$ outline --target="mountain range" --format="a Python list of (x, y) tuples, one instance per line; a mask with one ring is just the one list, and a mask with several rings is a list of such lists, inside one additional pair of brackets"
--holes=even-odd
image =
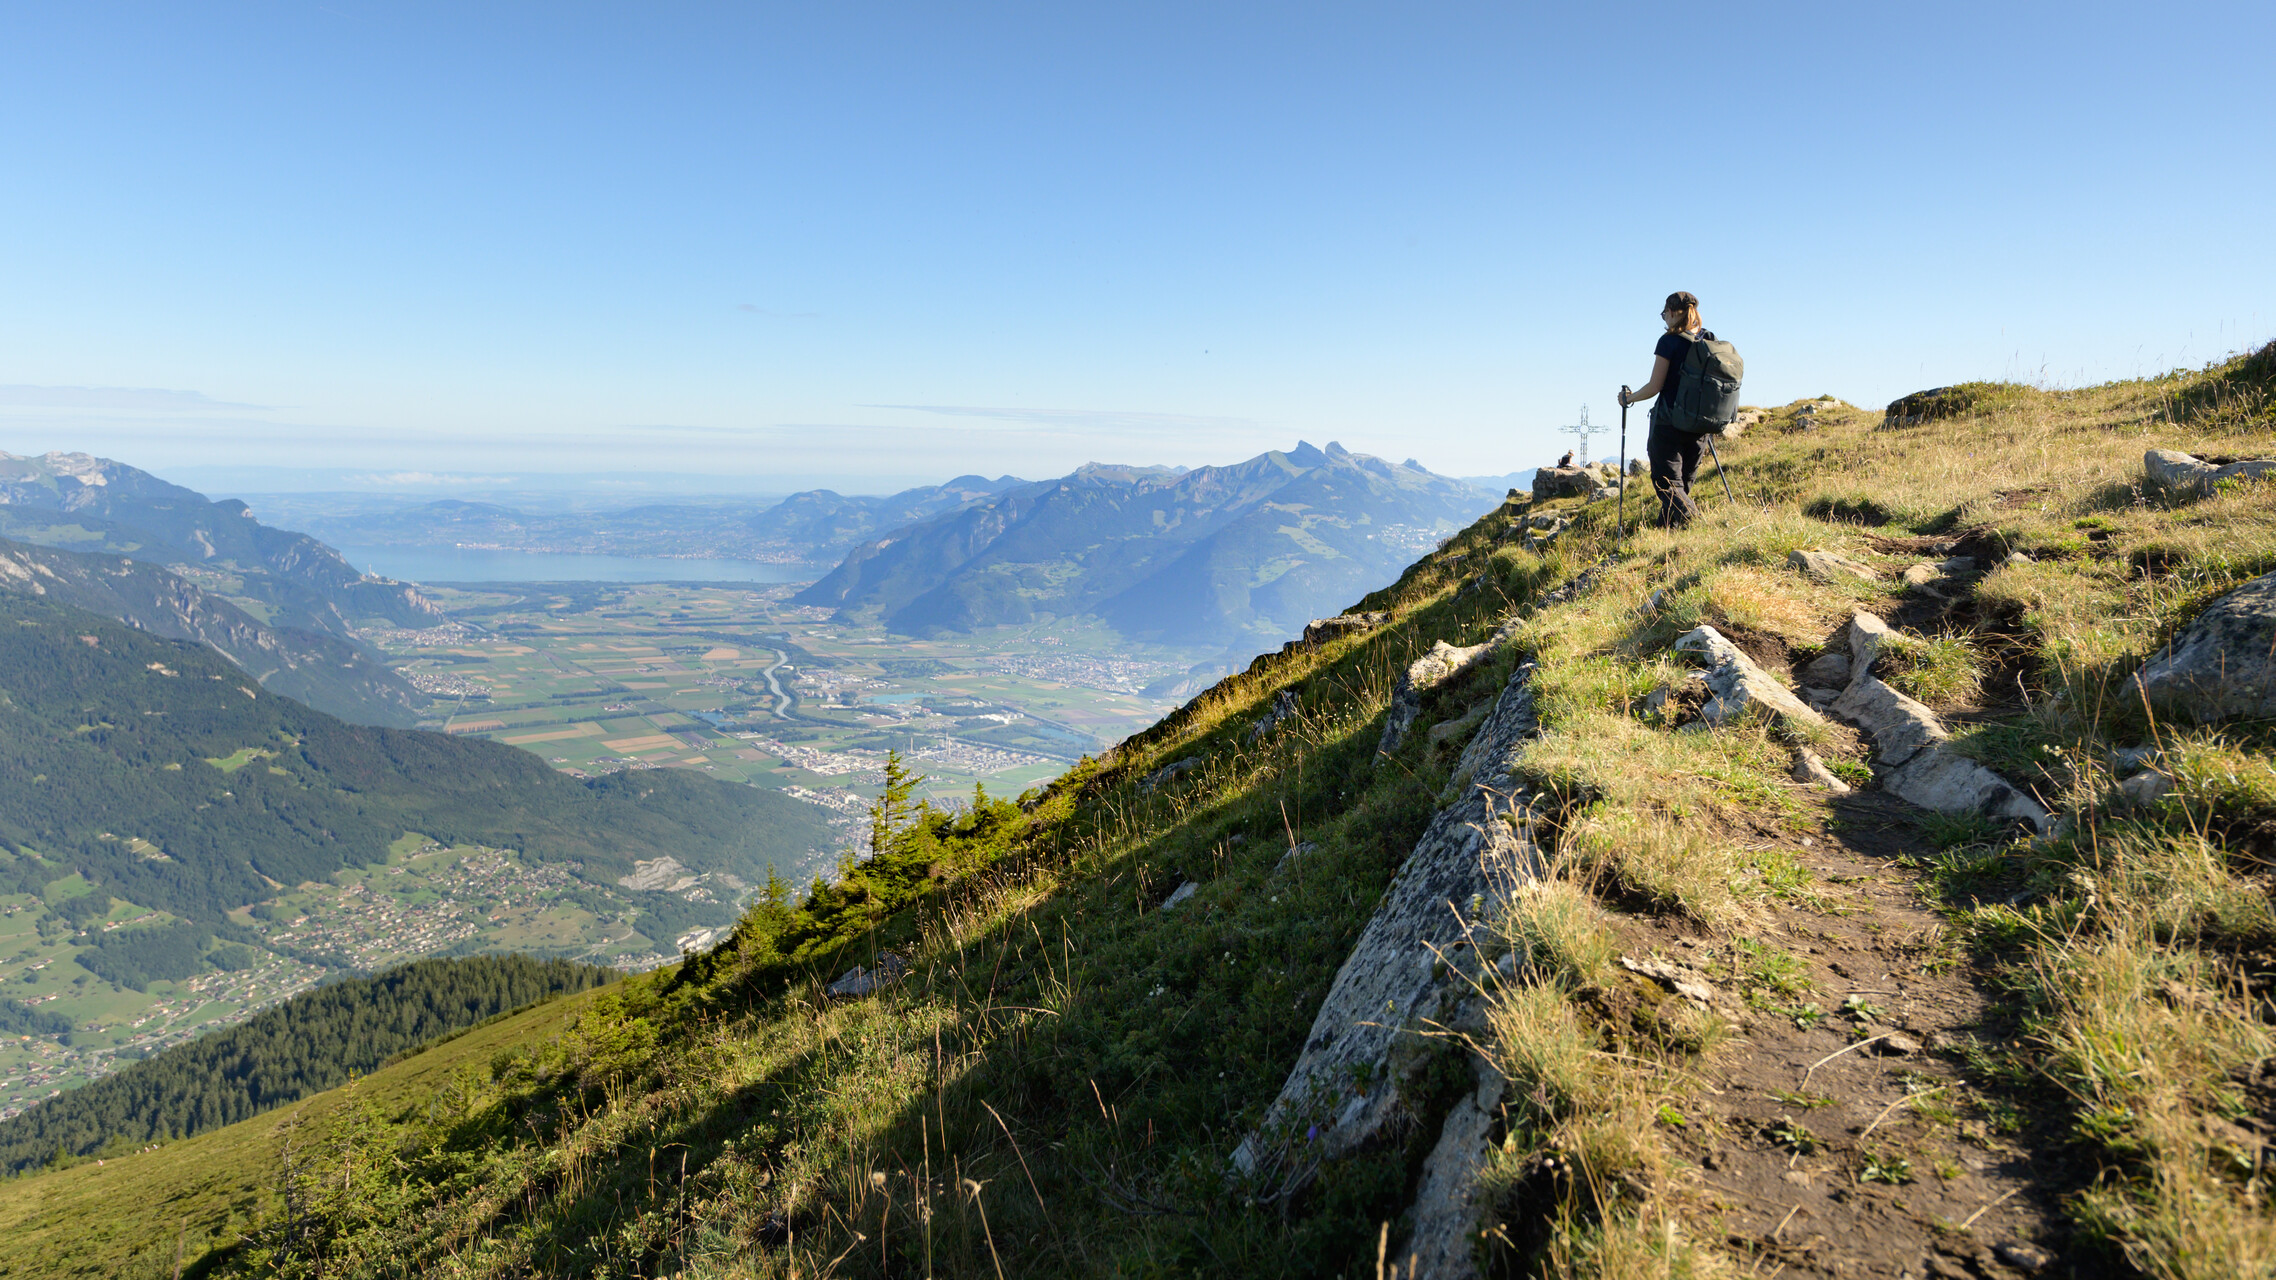
[(444, 620), (439, 610), (410, 584), (363, 575), (331, 547), (308, 535), (264, 525), (241, 500), (214, 501), (123, 463), (75, 452), (27, 457), (0, 452), (0, 590), (51, 598), (167, 637), (205, 642), (273, 690), (356, 723), (409, 727), (430, 702), (355, 637), (358, 620), (421, 628)]
[(410, 727), (429, 700), (381, 660), (351, 642), (322, 632), (268, 626), (239, 606), (162, 567), (122, 556), (66, 552), (0, 538), (0, 590), (77, 607), (164, 637), (206, 643), (272, 691), (357, 723)]
[(605, 511), (531, 511), (497, 503), (451, 499), (375, 508), (368, 499), (329, 510), (310, 510), (299, 495), (278, 495), (278, 500), (308, 532), (344, 546), (479, 548), (528, 552), (656, 557), (744, 559), (793, 564), (833, 564), (856, 545), (901, 526), (1019, 486), (1018, 478), (969, 475), (888, 495), (848, 495), (825, 489), (804, 491), (767, 505), (740, 501), (656, 503)]
[(328, 545), (307, 534), (274, 528), (260, 522), (242, 500), (215, 501), (128, 465), (79, 453), (53, 452), (29, 458), (0, 452), (0, 536), (71, 551), (107, 553), (183, 569), (197, 584), (240, 599), (270, 625), (352, 638), (352, 619), (380, 619), (403, 626), (427, 626), (441, 620), (441, 613), (410, 584), (365, 576)]
[(1294, 450), (1268, 452), (1238, 464), (1194, 469), (1089, 465), (1061, 479), (1018, 485), (857, 545), (833, 572), (793, 599), (832, 608), (846, 621), (877, 621), (903, 633), (930, 634), (1054, 617), (1092, 615), (1137, 640), (1211, 646), (1270, 645), (1301, 629), (1305, 622), (1395, 578), (1417, 553), (1493, 506), (1496, 500), (1455, 479), (1343, 449), (1300, 442)]

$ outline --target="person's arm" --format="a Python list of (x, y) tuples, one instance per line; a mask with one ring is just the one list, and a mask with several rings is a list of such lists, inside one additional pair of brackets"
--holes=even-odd
[(1655, 355), (1653, 370), (1650, 378), (1642, 389), (1627, 393), (1626, 398), (1622, 402), (1623, 407), (1636, 402), (1653, 398), (1663, 390), (1669, 369), (1669, 363), (1666, 357)]

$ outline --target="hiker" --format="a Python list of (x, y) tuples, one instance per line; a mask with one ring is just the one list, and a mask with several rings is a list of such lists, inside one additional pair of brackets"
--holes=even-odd
[(1697, 297), (1686, 290), (1670, 294), (1660, 315), (1666, 329), (1656, 344), (1652, 376), (1639, 391), (1622, 390), (1618, 398), (1623, 409), (1636, 402), (1660, 397), (1652, 409), (1646, 449), (1652, 483), (1661, 501), (1660, 525), (1672, 528), (1687, 524), (1698, 512), (1689, 492), (1702, 452), (1703, 436), (1678, 430), (1669, 420), (1672, 395), (1678, 374), (1695, 340), (1711, 340), (1715, 336), (1703, 328)]

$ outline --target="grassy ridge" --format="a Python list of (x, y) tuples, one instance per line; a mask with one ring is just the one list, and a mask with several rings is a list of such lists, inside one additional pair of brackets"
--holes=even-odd
[[(2273, 1052), (2256, 966), (2276, 935), (2257, 869), (2276, 821), (2276, 771), (2266, 726), (2173, 727), (2115, 697), (2127, 675), (2209, 599), (2276, 564), (2276, 508), (2263, 484), (2183, 501), (2142, 488), (2146, 447), (2232, 455), (2276, 448), (2266, 353), (2210, 371), (2065, 393), (2013, 388), (1931, 423), (1889, 431), (1878, 413), (1790, 406), (1723, 451), (1740, 494), (1682, 533), (1614, 531), (1606, 503), (1583, 508), (1552, 547), (1528, 551), (1490, 516), (1361, 604), (1395, 616), (1377, 632), (1259, 661), (1103, 761), (1090, 761), (1024, 803), (886, 818), (886, 852), (800, 905), (771, 900), (702, 962), (599, 992), (452, 1077), (349, 1108), (330, 1094), (293, 1170), (243, 1209), (256, 1228), (205, 1257), (210, 1273), (398, 1275), (1375, 1275), (1378, 1240), (1396, 1240), (1439, 1117), (1469, 1086), (1473, 1051), (1511, 1082), (1482, 1184), (1486, 1262), (1500, 1274), (1711, 1275), (1758, 1270), (1775, 1242), (1728, 1234), (1697, 1173), (1706, 1156), (1820, 1169), (1850, 1197), (1917, 1195), (1931, 1156), (1981, 1138), (2037, 1170), (2088, 1170), (2045, 1214), (2065, 1258), (2098, 1271), (2206, 1278), (2276, 1271), (2276, 1232), (2253, 1134), (2271, 1120), (2255, 1066)], [(1961, 743), (2068, 819), (2050, 839), (1886, 804), (1875, 811), (1883, 874), (1939, 912), (1938, 943), (1908, 955), (1909, 974), (1959, 973), (2007, 1033), (1937, 1048), (1937, 1093), (1880, 1113), (1899, 1149), (1724, 1127), (1714, 1117), (1751, 1063), (1745, 1036), (1826, 1021), (1794, 956), (1751, 940), (1790, 928), (1830, 931), (1863, 908), (1796, 856), (1805, 836), (1845, 830), (1786, 770), (1798, 744), (1863, 782), (1870, 756), (1854, 735), (1749, 724), (1685, 733), (1639, 709), (1685, 674), (1671, 639), (1705, 621), (1784, 667), (1823, 653), (1860, 606), (1892, 617), (1907, 635), (1884, 672), (1961, 726)], [(1395, 1062), (1408, 1122), (1299, 1189), (1229, 1178), (1226, 1157), (1277, 1092), (1336, 968), (1450, 782), (1463, 719), (1527, 660), (1542, 729), (1523, 759), (1555, 875), (1507, 904), (1499, 923), (1512, 962), (1467, 1040), (1419, 1031)], [(1474, 672), (1427, 692), (1414, 733), (1388, 758), (1375, 745), (1397, 672), (1434, 642), (1473, 644), (1514, 613), (1518, 639)], [(1612, 958), (1677, 935), (1717, 954), (1752, 1007), (1725, 1014), (1662, 1000)], [(1991, 569), (1942, 602), (1898, 585), (1895, 571), (1957, 542)], [(2155, 805), (2120, 804), (2110, 751), (2148, 743), (2160, 748), (2175, 784)], [(1875, 581), (1813, 582), (1785, 564), (1799, 549), (1835, 549), (1881, 571)], [(891, 952), (909, 974), (869, 997), (829, 999), (822, 982)], [(34, 1177), (0, 1194), (0, 1228), (39, 1185)], [(157, 1214), (137, 1214), (115, 1230), (160, 1241)], [(1267, 731), (1254, 727), (1285, 692), (1297, 711)], [(1957, 1220), (1903, 1242), (1967, 1237)]]

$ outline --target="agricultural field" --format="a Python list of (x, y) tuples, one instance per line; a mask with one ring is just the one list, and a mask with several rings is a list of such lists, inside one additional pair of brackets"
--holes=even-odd
[(977, 782), (996, 794), (1015, 794), (1158, 719), (1182, 700), (1199, 652), (1129, 646), (1101, 627), (1063, 622), (922, 640), (830, 623), (827, 611), (787, 605), (798, 585), (559, 583), (424, 588), (449, 613), (449, 624), (418, 631), (377, 628), (364, 633), (411, 682), (449, 702), (431, 726), (524, 747), (578, 777), (626, 768), (681, 767), (803, 795), (854, 819), (880, 784), (885, 752), (898, 749), (927, 780), (920, 792), (943, 802), (967, 797)]

